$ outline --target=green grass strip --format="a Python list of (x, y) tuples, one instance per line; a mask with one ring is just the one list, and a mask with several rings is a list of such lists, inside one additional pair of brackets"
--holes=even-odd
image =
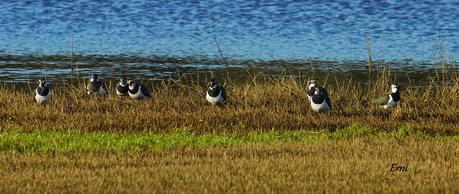
[(237, 136), (233, 134), (221, 133), (215, 133), (195, 134), (182, 129), (175, 132), (162, 133), (140, 132), (121, 133), (109, 132), (90, 132), (56, 131), (29, 131), (15, 130), (5, 131), (0, 133), (0, 151), (16, 152), (57, 151), (67, 152), (70, 151), (99, 151), (103, 150), (116, 151), (138, 151), (150, 149), (164, 150), (177, 148), (190, 147), (207, 147), (228, 146), (244, 144), (270, 144), (293, 143), (302, 143), (313, 142), (318, 140), (363, 138), (367, 137), (378, 138), (434, 138), (440, 140), (446, 140), (459, 141), (459, 136), (443, 136), (433, 137), (414, 132), (409, 128), (405, 127), (386, 133), (377, 133), (371, 129), (352, 125), (343, 129), (332, 132), (325, 130), (321, 132), (315, 132), (308, 130), (299, 130), (283, 131), (273, 130), (248, 134), (241, 136)]

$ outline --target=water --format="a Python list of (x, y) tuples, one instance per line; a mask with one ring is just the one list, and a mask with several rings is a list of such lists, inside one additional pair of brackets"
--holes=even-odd
[[(0, 55), (0, 80), (22, 80), (45, 73), (60, 75), (68, 70), (68, 59), (62, 60), (73, 52), (81, 58), (90, 58), (86, 61), (76, 61), (88, 66), (79, 70), (83, 73), (98, 71), (105, 72), (113, 66), (114, 58), (118, 59), (117, 66), (139, 69), (138, 73), (149, 73), (157, 71), (140, 69), (152, 67), (164, 75), (176, 68), (223, 68), (215, 41), (216, 37), (225, 57), (234, 61), (234, 67), (246, 67), (247, 61), (256, 61), (263, 65), (274, 65), (271, 61), (279, 60), (288, 61), (298, 61), (310, 58), (327, 63), (332, 61), (332, 69), (339, 70), (350, 65), (346, 62), (356, 63), (367, 59), (366, 33), (371, 37), (373, 59), (399, 63), (393, 67), (409, 69), (420, 69), (438, 55), (437, 46), (448, 47), (448, 53), (454, 56), (459, 50), (459, 2), (450, 0), (432, 1), (272, 1), (180, 1), (176, 0), (162, 1), (137, 1), (115, 0), (110, 2), (102, 1), (15, 1), (1, 0), (0, 5)], [(92, 55), (103, 59), (100, 65), (93, 65)], [(144, 60), (146, 58), (164, 58), (169, 60), (158, 61)], [(50, 56), (59, 55), (60, 60), (51, 60)], [(268, 68), (282, 68), (283, 66), (276, 65)], [(43, 57), (37, 61), (36, 56)], [(46, 71), (43, 64), (47, 64)]]

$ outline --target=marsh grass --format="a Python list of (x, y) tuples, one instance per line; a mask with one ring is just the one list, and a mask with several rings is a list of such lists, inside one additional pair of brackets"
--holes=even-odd
[(447, 76), (450, 81), (446, 84), (441, 85), (434, 81), (423, 87), (402, 86), (402, 100), (398, 106), (391, 110), (384, 110), (379, 107), (367, 103), (369, 99), (387, 94), (390, 84), (395, 79), (388, 69), (382, 67), (371, 83), (365, 84), (351, 80), (339, 81), (328, 76), (318, 80), (328, 89), (332, 102), (332, 112), (321, 115), (310, 110), (306, 95), (306, 87), (307, 78), (296, 77), (283, 74), (278, 77), (271, 77), (261, 74), (250, 74), (252, 79), (236, 83), (223, 80), (228, 96), (228, 104), (222, 107), (208, 105), (205, 99), (205, 80), (198, 82), (191, 76), (184, 76), (176, 80), (167, 80), (160, 82), (143, 81), (151, 91), (153, 98), (144, 100), (134, 100), (115, 96), (114, 92), (115, 82), (109, 83), (111, 94), (106, 97), (89, 96), (85, 95), (84, 79), (73, 85), (67, 84), (52, 86), (52, 102), (44, 106), (36, 105), (33, 100), (33, 90), (35, 84), (25, 87), (8, 84), (0, 85), (0, 130), (6, 130), (20, 128), (24, 130), (43, 130), (108, 131), (124, 132), (129, 131), (144, 131), (163, 132), (172, 131), (178, 128), (185, 128), (196, 133), (211, 132), (226, 132), (246, 134), (253, 131), (306, 129), (335, 131), (353, 124), (382, 131), (391, 131), (403, 126), (428, 134), (457, 134), (459, 130), (459, 81), (453, 76)]

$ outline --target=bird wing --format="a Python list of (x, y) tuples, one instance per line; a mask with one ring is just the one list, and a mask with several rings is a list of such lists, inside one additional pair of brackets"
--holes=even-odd
[(37, 87), (36, 89), (36, 93), (40, 94), (42, 96), (47, 96), (49, 93), (49, 89), (46, 85), (45, 87)]
[(226, 92), (224, 88), (222, 86), (221, 88), (221, 95), (224, 100), (225, 102), (226, 100)]
[(387, 95), (385, 96), (380, 97), (378, 98), (372, 99), (371, 98), (370, 103), (374, 104), (383, 105), (387, 103), (389, 99), (389, 96)]
[(328, 98), (328, 93), (325, 88), (321, 87), (319, 87), (320, 92), (325, 96), (327, 96)]
[(92, 87), (90, 81), (86, 86), (87, 91), (88, 90), (91, 90)]
[(150, 93), (145, 86), (141, 85), (140, 84), (140, 89), (143, 94), (147, 97), (151, 97)]
[(107, 94), (109, 93), (107, 88), (105, 84), (102, 82), (101, 81), (101, 86), (105, 91)]
[(330, 108), (332, 107), (330, 99), (327, 95), (325, 98), (325, 100)]
[(43, 87), (42, 95), (45, 96), (47, 96), (48, 95), (50, 90), (49, 89), (46, 85), (45, 87)]
[(97, 87), (96, 89), (95, 84), (94, 82), (89, 82), (87, 85), (86, 89), (89, 91), (95, 92), (96, 90), (97, 92)]
[(128, 92), (128, 86), (122, 86), (118, 84), (117, 87), (117, 91), (124, 94)]
[(325, 88), (321, 87), (320, 86), (320, 90), (325, 99), (326, 102), (331, 109), (331, 101), (329, 97), (328, 93)]

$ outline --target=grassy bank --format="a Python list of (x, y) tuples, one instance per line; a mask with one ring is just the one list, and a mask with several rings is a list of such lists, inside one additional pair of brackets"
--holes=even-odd
[(279, 78), (273, 78), (253, 75), (253, 79), (236, 84), (226, 80), (225, 85), (229, 98), (226, 107), (215, 107), (208, 104), (205, 99), (205, 83), (197, 82), (193, 79), (169, 80), (158, 83), (144, 82), (151, 91), (153, 98), (141, 101), (117, 97), (113, 92), (115, 82), (108, 85), (112, 93), (106, 97), (87, 97), (84, 84), (52, 86), (53, 99), (51, 103), (45, 106), (36, 105), (33, 100), (33, 89), (35, 85), (19, 88), (10, 84), (2, 85), (0, 91), (0, 130), (7, 130), (19, 128), (30, 131), (44, 129), (54, 130), (99, 131), (144, 131), (163, 132), (172, 131), (178, 128), (188, 128), (197, 133), (212, 132), (249, 133), (255, 131), (269, 130), (273, 128), (283, 130), (308, 129), (333, 131), (354, 124), (387, 132), (404, 126), (430, 135), (459, 133), (459, 82), (455, 75), (444, 75), (449, 84), (437, 84), (440, 82), (426, 80), (427, 85), (423, 87), (402, 86), (400, 105), (391, 110), (384, 110), (377, 106), (367, 104), (369, 99), (383, 95), (389, 91), (389, 84), (393, 78), (388, 74), (380, 73), (367, 85), (352, 81), (333, 81), (331, 75), (319, 80), (328, 89), (332, 102), (332, 112), (325, 114), (317, 114), (310, 109), (306, 94), (306, 79), (294, 78), (284, 75)]
[(333, 132), (325, 131), (315, 132), (308, 130), (302, 130), (280, 131), (274, 130), (262, 132), (256, 132), (242, 135), (227, 133), (211, 133), (197, 134), (185, 129), (167, 133), (137, 132), (124, 132), (120, 133), (104, 132), (50, 131), (31, 131), (12, 130), (0, 133), (0, 151), (13, 152), (23, 153), (21, 152), (52, 151), (64, 152), (73, 151), (127, 151), (164, 150), (190, 148), (226, 147), (239, 145), (256, 144), (274, 145), (279, 144), (302, 144), (330, 140), (347, 140), (357, 138), (380, 139), (401, 139), (426, 140), (438, 141), (442, 140), (459, 142), (459, 136), (442, 136), (432, 137), (419, 132), (415, 132), (410, 128), (404, 127), (388, 132), (382, 132), (370, 128), (366, 128), (355, 125), (352, 125)]

